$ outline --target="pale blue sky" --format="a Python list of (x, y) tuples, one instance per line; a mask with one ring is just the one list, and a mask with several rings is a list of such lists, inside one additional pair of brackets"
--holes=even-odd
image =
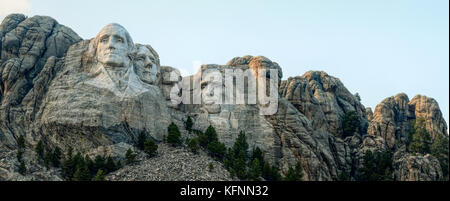
[(0, 19), (8, 12), (23, 12), (29, 15), (47, 15), (70, 27), (83, 38), (92, 38), (106, 23), (117, 22), (127, 28), (136, 43), (151, 44), (160, 54), (162, 65), (173, 66), (187, 72), (193, 72), (193, 62), (224, 64), (233, 57), (247, 55), (263, 55), (280, 64), (283, 69), (284, 77), (300, 75), (309, 70), (322, 70), (340, 79), (352, 93), (359, 92), (364, 105), (374, 108), (382, 99), (404, 91), (411, 98), (418, 93), (436, 98), (447, 121), (449, 117), (449, 0), (443, 0), (364, 0), (332, 0), (298, 1), (229, 0), (223, 1), (206, 0), (116, 1), (106, 1), (16, 0), (1, 0)]

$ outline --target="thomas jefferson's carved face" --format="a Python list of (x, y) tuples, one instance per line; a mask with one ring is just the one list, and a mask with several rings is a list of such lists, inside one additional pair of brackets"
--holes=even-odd
[(203, 108), (205, 108), (209, 114), (215, 114), (220, 113), (221, 109), (223, 91), (222, 76), (221, 72), (212, 70), (208, 69), (210, 70), (207, 70), (203, 71), (201, 85), (201, 94), (203, 106)]
[(153, 55), (149, 49), (146, 46), (140, 45), (138, 46), (137, 47), (137, 52), (135, 60), (136, 66), (136, 72), (140, 79), (144, 82), (149, 84), (153, 84), (155, 83), (157, 78), (158, 69), (155, 59), (156, 61), (155, 55)]
[(131, 50), (130, 49), (130, 44), (128, 44), (127, 36), (127, 32), (124, 28), (119, 25), (113, 24), (105, 26), (98, 35), (97, 55), (97, 60), (101, 63), (106, 67), (122, 68), (127, 67), (130, 61), (129, 55)]

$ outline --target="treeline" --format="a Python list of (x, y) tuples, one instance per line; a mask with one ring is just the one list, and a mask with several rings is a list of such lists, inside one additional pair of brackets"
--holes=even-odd
[(438, 159), (443, 173), (441, 180), (449, 181), (449, 141), (448, 137), (446, 137), (441, 133), (437, 135), (433, 142), (431, 136), (426, 129), (426, 123), (424, 118), (418, 118), (417, 120), (412, 122), (412, 125), (410, 130), (408, 150), (414, 154), (430, 154)]
[(218, 161), (223, 163), (224, 167), (229, 171), (232, 177), (235, 176), (242, 180), (250, 180), (257, 181), (261, 180), (276, 181), (282, 180), (291, 181), (300, 181), (303, 176), (302, 168), (299, 162), (295, 167), (291, 167), (287, 172), (285, 178), (281, 176), (277, 168), (271, 165), (266, 161), (264, 159), (263, 153), (259, 147), (254, 148), (251, 153), (248, 152), (249, 148), (244, 131), (240, 132), (233, 146), (227, 149), (224, 143), (220, 142), (218, 139), (216, 131), (213, 126), (209, 126), (204, 133), (200, 131), (192, 129), (193, 123), (191, 117), (188, 117), (185, 123), (185, 128), (190, 132), (195, 132), (196, 137), (186, 140), (188, 148), (193, 152), (196, 153), (201, 149), (207, 152), (212, 157)]

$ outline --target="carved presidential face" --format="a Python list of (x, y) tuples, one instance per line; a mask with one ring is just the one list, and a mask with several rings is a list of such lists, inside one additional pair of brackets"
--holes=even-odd
[(136, 72), (140, 79), (144, 82), (150, 84), (155, 84), (157, 80), (158, 74), (158, 67), (156, 59), (156, 55), (152, 54), (152, 53), (146, 46), (142, 45), (138, 45), (137, 47), (137, 51), (135, 59), (136, 68)]
[(222, 76), (221, 72), (209, 69), (202, 72), (202, 79), (200, 83), (201, 89), (201, 95), (203, 106), (207, 111), (210, 114), (215, 114), (220, 113), (221, 109), (223, 91)]
[(128, 32), (121, 26), (116, 24), (110, 24), (101, 30), (97, 37), (97, 60), (101, 63), (106, 67), (110, 67), (119, 68), (127, 67), (130, 62), (129, 54), (130, 54), (132, 48), (130, 48), (132, 44), (129, 44), (129, 40), (130, 41)]

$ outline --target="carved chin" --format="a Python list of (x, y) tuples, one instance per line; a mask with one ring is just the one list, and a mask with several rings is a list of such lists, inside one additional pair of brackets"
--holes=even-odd
[(221, 106), (218, 104), (212, 104), (210, 105), (204, 105), (204, 107), (210, 115), (211, 114), (217, 114), (221, 112)]

